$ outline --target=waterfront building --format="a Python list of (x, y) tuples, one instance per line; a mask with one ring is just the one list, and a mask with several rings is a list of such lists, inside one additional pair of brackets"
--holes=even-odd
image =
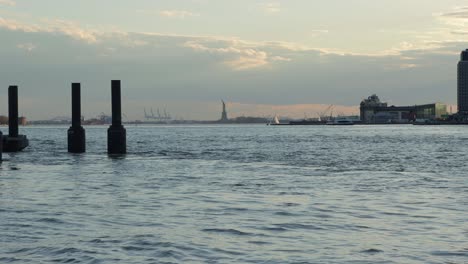
[(8, 120), (9, 120), (7, 116), (0, 115), (0, 125), (6, 125), (8, 124)]
[(363, 100), (360, 105), (360, 114), (361, 120), (362, 122), (366, 122), (370, 121), (374, 119), (375, 112), (375, 108), (381, 107), (387, 107), (387, 103), (384, 103), (380, 101), (379, 97), (375, 94), (374, 94)]
[(468, 49), (464, 51), (462, 51), (460, 60), (458, 63), (457, 96), (458, 109), (459, 113), (464, 114), (468, 114)]
[(414, 122), (417, 120), (435, 120), (440, 119), (447, 115), (447, 107), (445, 104), (437, 103), (421, 105), (407, 106), (390, 106), (386, 103), (381, 102), (377, 95), (373, 95), (362, 101), (360, 106), (361, 120), (363, 123), (372, 124), (399, 123), (409, 123)]
[[(23, 116), (22, 116), (18, 118), (18, 123), (19, 125), (26, 126), (28, 123), (27, 118)], [(9, 119), (7, 116), (0, 115), (0, 125), (8, 125)]]
[(24, 126), (26, 126), (28, 123), (27, 118), (23, 116), (19, 117), (19, 125)]

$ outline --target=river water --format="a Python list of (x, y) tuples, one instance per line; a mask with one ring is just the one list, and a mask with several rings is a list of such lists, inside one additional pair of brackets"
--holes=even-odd
[(271, 127), (256, 125), (214, 126), (127, 126), (128, 156), (110, 159), (106, 153), (106, 127), (86, 127), (88, 152), (83, 155), (71, 155), (66, 152), (66, 127), (22, 127), (20, 132), (29, 136), (31, 145), (24, 153), (4, 154), (4, 160), (0, 167), (0, 263), (468, 263), (468, 126), (363, 126), (333, 127), (329, 126)]

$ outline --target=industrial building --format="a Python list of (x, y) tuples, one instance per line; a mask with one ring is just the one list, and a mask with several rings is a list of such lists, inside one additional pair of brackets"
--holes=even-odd
[(360, 117), (362, 123), (371, 124), (402, 123), (401, 124), (414, 122), (418, 120), (438, 120), (447, 115), (447, 107), (445, 104), (437, 103), (423, 105), (405, 106), (388, 106), (388, 104), (380, 101), (379, 97), (374, 94), (361, 102), (360, 107)]

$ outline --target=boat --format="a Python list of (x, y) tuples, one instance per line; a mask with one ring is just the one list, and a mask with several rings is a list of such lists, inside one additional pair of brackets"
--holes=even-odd
[(271, 122), (266, 125), (272, 126), (285, 125), (287, 124), (282, 124), (280, 123), (278, 115), (274, 115), (276, 116), (272, 119), (274, 120), (269, 121)]
[(326, 121), (310, 119), (304, 119), (302, 120), (295, 121), (291, 121), (290, 120), (289, 125), (325, 125), (327, 123)]
[(275, 115), (274, 120), (274, 124), (280, 124), (280, 122), (278, 116), (279, 115)]
[(354, 121), (346, 117), (338, 117), (334, 119), (327, 122), (327, 125), (354, 125)]

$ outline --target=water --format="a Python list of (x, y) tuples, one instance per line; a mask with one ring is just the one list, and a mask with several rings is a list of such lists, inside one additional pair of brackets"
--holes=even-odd
[(249, 126), (127, 126), (129, 155), (122, 158), (109, 158), (106, 154), (106, 127), (87, 127), (88, 153), (84, 155), (66, 154), (66, 127), (30, 127), (20, 130), (30, 138), (31, 147), (24, 153), (4, 154), (5, 161), (0, 166), (0, 263), (468, 263), (468, 126), (434, 127), (399, 126), (307, 127), (272, 127), (253, 125)]

